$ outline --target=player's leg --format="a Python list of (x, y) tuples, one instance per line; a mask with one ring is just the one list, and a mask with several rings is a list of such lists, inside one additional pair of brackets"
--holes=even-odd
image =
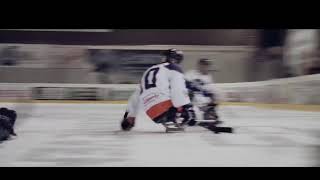
[(0, 108), (0, 127), (2, 132), (0, 136), (1, 136), (1, 139), (6, 139), (11, 135), (17, 136), (16, 135), (16, 133), (14, 131), (14, 126), (16, 119), (17, 116), (15, 111), (14, 110), (10, 110), (6, 108)]
[(195, 113), (191, 104), (189, 104), (179, 108), (171, 107), (165, 112), (163, 113), (159, 116), (155, 118), (153, 118), (153, 121), (156, 123), (160, 123), (165, 126), (167, 132), (170, 131), (183, 131), (184, 129), (184, 125), (188, 124), (190, 125), (194, 125), (195, 123)]
[(208, 104), (204, 107), (202, 108), (204, 113), (203, 115), (204, 119), (209, 120), (218, 120), (219, 118), (219, 117), (216, 110), (217, 106), (218, 105), (214, 103), (210, 103)]
[(0, 143), (3, 141), (8, 140), (10, 136), (10, 135), (9, 131), (5, 128), (1, 126), (1, 123), (0, 125)]
[(208, 105), (207, 103), (207, 108), (205, 112), (205, 115), (203, 115), (207, 118), (205, 119), (211, 119), (216, 120), (217, 125), (218, 124), (222, 123), (222, 120), (221, 122), (218, 114), (217, 111), (218, 104), (217, 97), (216, 93), (213, 93), (211, 97), (211, 101)]
[(17, 115), (16, 111), (12, 110), (9, 110), (8, 113), (9, 114), (11, 127), (10, 134), (16, 136), (16, 134), (14, 130), (15, 123), (16, 121)]
[(183, 131), (184, 129), (179, 123), (177, 120), (181, 114), (180, 112), (179, 114), (179, 109), (175, 108), (176, 107), (172, 107), (167, 110), (167, 111), (163, 113), (159, 116), (155, 118), (151, 119), (156, 123), (161, 124), (165, 127), (167, 133), (168, 132), (179, 131)]
[(178, 114), (178, 109), (174, 107), (169, 108), (167, 111), (166, 111), (160, 115), (154, 118), (151, 119), (156, 123), (161, 123), (161, 124), (169, 122), (176, 122), (176, 119), (178, 115), (177, 112)]
[(213, 94), (209, 97), (199, 94), (195, 94), (197, 95), (194, 95), (192, 103), (194, 104), (196, 112), (197, 117), (196, 115), (198, 121), (197, 124), (203, 126), (203, 125), (214, 124), (218, 124), (222, 123), (219, 119), (216, 108), (217, 108), (217, 104), (215, 99), (215, 95)]

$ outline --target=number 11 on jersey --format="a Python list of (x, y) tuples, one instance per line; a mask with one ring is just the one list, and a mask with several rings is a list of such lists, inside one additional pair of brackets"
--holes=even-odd
[(155, 68), (150, 69), (148, 72), (147, 71), (144, 81), (146, 91), (147, 89), (156, 87), (156, 83), (157, 79), (156, 76), (159, 70), (159, 67)]

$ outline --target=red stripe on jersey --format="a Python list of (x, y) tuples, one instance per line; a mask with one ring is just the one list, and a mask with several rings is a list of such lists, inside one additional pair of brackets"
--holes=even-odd
[(169, 108), (173, 107), (173, 105), (171, 101), (172, 100), (166, 100), (168, 101), (164, 101), (153, 106), (146, 112), (148, 116), (152, 119), (153, 119), (159, 116), (165, 112), (168, 111)]

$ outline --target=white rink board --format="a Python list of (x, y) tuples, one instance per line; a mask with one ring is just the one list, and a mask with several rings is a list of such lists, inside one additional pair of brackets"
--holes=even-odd
[[(219, 101), (224, 102), (250, 102), (259, 103), (282, 104), (299, 104), (320, 105), (320, 74), (315, 75), (309, 75), (298, 77), (279, 79), (265, 81), (238, 83), (225, 83), (211, 84), (210, 87), (216, 94)], [(71, 88), (82, 88), (84, 89), (93, 88), (97, 89), (96, 95), (101, 100), (119, 100), (128, 99), (130, 95), (126, 94), (134, 91), (139, 86), (136, 84), (64, 84), (42, 83), (0, 83), (0, 96), (3, 101), (15, 99), (32, 99), (32, 90), (39, 87), (46, 88), (54, 87), (59, 87), (65, 92)], [(56, 95), (57, 91), (47, 91), (54, 97), (60, 99), (60, 95)], [(126, 95), (123, 95), (124, 91)]]
[[(0, 166), (320, 166), (320, 112), (304, 112), (262, 109), (243, 106), (233, 106), (221, 107), (220, 112), (221, 118), (229, 125), (235, 127), (235, 134), (214, 134), (200, 128), (190, 128), (184, 133), (165, 134), (163, 127), (152, 122), (143, 115), (138, 118), (136, 127), (132, 132), (124, 133), (119, 131), (119, 123), (126, 105), (94, 104), (34, 104), (28, 109), (30, 117), (26, 118), (20, 118), (17, 123), (17, 132), (19, 136), (15, 139), (0, 144)], [(17, 108), (17, 104), (0, 103), (0, 106)], [(23, 106), (18, 107), (23, 110)]]

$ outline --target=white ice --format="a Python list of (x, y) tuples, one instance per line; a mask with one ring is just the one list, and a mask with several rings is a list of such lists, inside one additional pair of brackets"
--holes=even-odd
[(0, 144), (0, 166), (320, 166), (320, 112), (307, 112), (263, 109), (241, 106), (222, 106), (219, 111), (221, 118), (227, 126), (235, 127), (235, 134), (216, 134), (200, 128), (189, 128), (183, 133), (166, 134), (163, 127), (152, 122), (142, 114), (137, 121), (136, 127), (130, 132), (119, 132), (119, 123), (126, 105), (96, 104), (8, 104), (0, 103), (0, 105), (16, 109), (19, 114), (16, 130), (18, 137)]

